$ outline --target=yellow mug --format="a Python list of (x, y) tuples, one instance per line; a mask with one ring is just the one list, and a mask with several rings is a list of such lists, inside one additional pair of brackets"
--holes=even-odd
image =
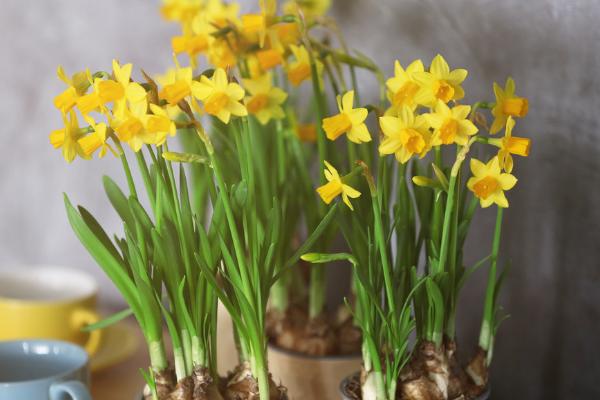
[(95, 310), (98, 288), (95, 279), (81, 271), (64, 267), (46, 266), (32, 267), (24, 266), (19, 268), (0, 269), (0, 340), (29, 339), (53, 339), (67, 341), (83, 346), (91, 356), (97, 351), (101, 343), (101, 329), (88, 333), (81, 331), (82, 327), (97, 322), (99, 317)]

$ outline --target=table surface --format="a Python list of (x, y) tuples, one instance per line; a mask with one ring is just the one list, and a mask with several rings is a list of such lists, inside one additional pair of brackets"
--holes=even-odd
[(91, 377), (91, 389), (93, 400), (133, 400), (137, 398), (141, 392), (144, 385), (144, 381), (139, 368), (147, 368), (149, 362), (143, 337), (139, 329), (135, 326), (135, 332), (139, 339), (139, 345), (134, 355), (122, 362), (111, 367), (93, 373)]

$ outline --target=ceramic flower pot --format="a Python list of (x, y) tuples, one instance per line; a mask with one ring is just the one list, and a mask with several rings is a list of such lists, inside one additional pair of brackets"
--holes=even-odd
[(337, 384), (344, 378), (361, 367), (361, 354), (348, 356), (327, 356), (323, 357), (309, 356), (295, 353), (269, 344), (268, 351), (269, 368), (275, 382), (280, 382), (287, 387), (290, 400), (316, 399), (323, 400), (336, 400), (340, 397)]
[[(338, 397), (339, 399), (341, 394), (341, 400), (357, 400), (348, 390), (350, 383), (358, 374), (357, 372), (346, 376), (341, 382), (339, 386)], [(474, 400), (489, 400), (491, 391), (489, 387), (485, 392)]]

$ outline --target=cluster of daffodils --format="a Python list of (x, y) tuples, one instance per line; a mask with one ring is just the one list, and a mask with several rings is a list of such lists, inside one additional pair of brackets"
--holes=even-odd
[[(472, 176), (466, 185), (480, 201), (482, 207), (488, 207), (493, 204), (506, 208), (508, 203), (504, 192), (514, 187), (517, 180), (511, 173), (513, 168), (512, 155), (528, 156), (530, 148), (530, 139), (512, 135), (515, 119), (524, 117), (528, 111), (528, 99), (516, 96), (513, 78), (508, 78), (504, 89), (494, 82), (495, 103), (491, 106), (494, 119), (488, 133), (494, 135), (504, 128), (505, 134), (503, 138), (484, 137), (473, 121), (477, 107), (482, 109), (485, 104), (478, 103), (473, 107), (458, 103), (464, 97), (463, 82), (467, 76), (467, 69), (451, 69), (442, 55), (437, 55), (432, 61), (428, 72), (421, 60), (413, 61), (406, 69), (396, 60), (394, 74), (386, 83), (389, 106), (378, 119), (382, 137), (377, 149), (381, 156), (393, 154), (399, 163), (405, 164), (414, 157), (422, 159), (433, 149), (446, 145), (470, 146), (474, 139), (499, 147), (498, 154), (486, 163), (473, 158), (470, 162)], [(350, 142), (362, 143), (371, 141), (372, 136), (365, 124), (368, 113), (367, 108), (354, 108), (354, 92), (350, 91), (338, 98), (339, 114), (323, 119), (322, 124), (328, 139), (334, 140), (345, 133)], [(317, 190), (328, 205), (336, 195), (342, 194), (346, 204), (352, 209), (347, 197), (357, 197), (360, 193), (343, 183), (336, 170), (328, 162), (325, 175), (329, 183)], [(414, 183), (427, 185), (430, 181), (415, 175)]]
[[(104, 182), (109, 199), (124, 223), (124, 237), (112, 241), (89, 212), (66, 201), (69, 220), (80, 240), (121, 291), (146, 336), (151, 362), (146, 378), (146, 399), (201, 398), (234, 400), (239, 398), (286, 399), (285, 391), (270, 380), (266, 354), (267, 341), (312, 355), (342, 354), (341, 343), (363, 354), (363, 399), (459, 398), (484, 391), (496, 332), (502, 319), (497, 296), (501, 281), (497, 267), (503, 209), (509, 206), (506, 193), (516, 185), (513, 156), (528, 157), (531, 139), (512, 135), (517, 121), (528, 114), (528, 99), (518, 96), (512, 78), (502, 87), (494, 83), (495, 101), (464, 104), (466, 69), (452, 69), (440, 54), (434, 57), (428, 69), (420, 59), (404, 67), (396, 61), (393, 76), (386, 80), (379, 67), (367, 57), (350, 52), (335, 22), (325, 16), (331, 0), (290, 0), (279, 6), (275, 0), (260, 0), (256, 13), (241, 14), (238, 3), (219, 0), (164, 0), (160, 12), (165, 19), (179, 24), (182, 32), (171, 39), (173, 66), (166, 73), (152, 77), (142, 70), (138, 81), (132, 76), (134, 66), (113, 61), (111, 71), (79, 71), (69, 77), (60, 66), (57, 74), (67, 87), (53, 99), (65, 126), (50, 133), (50, 142), (68, 162), (113, 154), (121, 160), (127, 180), (128, 195), (107, 177)], [(474, 389), (454, 382), (457, 303), (460, 291), (473, 270), (490, 260), (478, 354), (465, 370)], [(308, 278), (295, 268), (300, 258), (317, 265), (345, 259), (353, 268), (353, 309), (344, 323), (331, 322), (326, 309), (325, 267), (311, 264)], [(464, 265), (463, 248), (473, 215), (478, 207), (498, 206), (491, 254), (470, 269)], [(216, 371), (216, 308), (218, 297), (231, 315), (241, 363), (223, 385)], [(378, 83), (379, 101), (361, 103), (356, 69), (371, 73)], [(140, 203), (124, 143), (134, 152), (150, 206), (147, 211)], [(165, 324), (173, 344), (173, 372), (162, 343)], [(484, 162), (469, 153), (476, 145), (498, 153)], [(349, 253), (327, 253), (340, 234), (347, 242)], [(305, 312), (306, 329), (298, 329), (284, 319)], [(171, 140), (179, 140), (184, 152), (168, 151)], [(344, 325), (361, 333), (346, 341)], [(417, 344), (411, 350), (408, 338), (415, 329)], [(484, 110), (490, 110), (493, 121), (488, 125)], [(324, 165), (324, 174), (313, 174)], [(347, 207), (336, 203), (338, 196)]]
[[(58, 75), (67, 87), (53, 99), (65, 125), (50, 133), (50, 142), (70, 164), (77, 158), (87, 160), (110, 153), (120, 159), (127, 179), (128, 193), (107, 177), (104, 183), (109, 200), (123, 221), (124, 236), (111, 241), (98, 222), (83, 207), (75, 208), (66, 197), (67, 214), (76, 235), (125, 297), (145, 336), (151, 361), (150, 369), (144, 373), (148, 386), (145, 392), (146, 399), (193, 398), (208, 392), (211, 399), (245, 398), (248, 394), (236, 392), (259, 388), (260, 398), (285, 398), (285, 392), (270, 381), (266, 357), (265, 313), (271, 288), (329, 228), (337, 208), (324, 209), (315, 195), (309, 176), (313, 163), (313, 148), (321, 135), (317, 125), (295, 110), (289, 95), (297, 95), (296, 88), (308, 82), (322, 86), (324, 63), (312, 47), (314, 38), (307, 33), (329, 8), (330, 1), (288, 1), (279, 12), (275, 1), (260, 1), (260, 13), (240, 15), (238, 4), (215, 0), (166, 0), (161, 8), (162, 16), (181, 25), (181, 34), (171, 38), (174, 66), (162, 75), (151, 76), (141, 69), (138, 80), (132, 65), (113, 60), (111, 71), (80, 71), (70, 76), (59, 66)], [(240, 364), (223, 394), (217, 373), (215, 320), (217, 296), (225, 304), (234, 322), (234, 333), (240, 346)], [(141, 195), (133, 176), (126, 146), (134, 153), (150, 207), (146, 210), (138, 200)], [(302, 203), (313, 203), (309, 221), (300, 221)], [(301, 196), (284, 185), (302, 179), (305, 187)], [(166, 354), (163, 335), (166, 326), (173, 349), (172, 361)], [(185, 152), (169, 152), (170, 140), (180, 140)], [(323, 310), (324, 293), (317, 293), (314, 310)], [(279, 305), (284, 308), (289, 297), (285, 286)], [(275, 177), (267, 174), (275, 164), (279, 167)], [(292, 177), (284, 174), (286, 167), (297, 171)], [(298, 231), (306, 232), (298, 249)], [(239, 389), (239, 381), (249, 381)]]
[[(420, 59), (410, 63), (406, 69), (396, 61), (393, 76), (384, 83), (376, 69), (372, 69), (387, 94), (387, 101), (375, 106), (356, 107), (354, 89), (337, 95), (338, 113), (322, 118), (322, 129), (327, 139), (334, 141), (346, 134), (350, 172), (342, 176), (330, 162), (325, 161), (323, 185), (315, 189), (325, 204), (331, 204), (338, 195), (351, 211), (343, 216), (338, 224), (352, 253), (312, 253), (305, 256), (306, 261), (320, 263), (335, 259), (347, 259), (354, 269), (356, 303), (355, 322), (362, 328), (363, 340), (362, 397), (370, 399), (394, 399), (400, 391), (404, 398), (459, 398), (468, 393), (480, 394), (486, 388), (496, 332), (503, 318), (497, 301), (502, 279), (497, 267), (503, 210), (510, 205), (505, 194), (516, 185), (513, 156), (529, 156), (530, 139), (512, 135), (517, 119), (527, 116), (528, 100), (515, 94), (515, 82), (509, 77), (504, 87), (494, 84), (495, 102), (462, 103), (465, 97), (463, 85), (468, 73), (465, 69), (451, 69), (442, 55), (436, 55), (427, 70)], [(478, 351), (465, 370), (470, 380), (460, 383), (455, 371), (456, 323), (458, 298), (465, 281), (472, 271), (489, 259), (490, 263)], [(497, 205), (497, 215), (490, 255), (471, 268), (464, 267), (464, 243), (478, 203), (483, 208)], [(477, 144), (498, 151), (486, 163), (468, 154)], [(408, 351), (408, 339), (414, 327), (418, 341), (413, 351)], [(374, 113), (379, 130), (369, 129), (368, 112)], [(487, 124), (483, 109), (491, 110), (492, 124)], [(466, 178), (463, 163), (469, 161), (471, 176)], [(494, 136), (503, 129), (503, 138)], [(395, 241), (395, 253), (391, 249), (391, 241)], [(450, 163), (443, 159), (452, 156)]]
[[(133, 151), (137, 152), (145, 145), (161, 146), (169, 136), (174, 136), (177, 128), (175, 120), (182, 112), (178, 104), (185, 100), (189, 101), (188, 106), (215, 116), (227, 124), (231, 116), (247, 116), (246, 106), (242, 104), (245, 93), (244, 89), (236, 83), (229, 82), (226, 73), (223, 69), (217, 69), (210, 78), (203, 76), (193, 81), (191, 68), (178, 68), (173, 75), (163, 79), (167, 82), (159, 89), (155, 82), (147, 76), (147, 83), (141, 84), (131, 80), (132, 64), (120, 65), (118, 61), (113, 60), (111, 73), (102, 71), (92, 75), (89, 70), (77, 72), (69, 80), (61, 66), (58, 70), (58, 77), (67, 84), (67, 88), (54, 99), (54, 105), (61, 111), (65, 125), (62, 129), (53, 131), (50, 135), (51, 144), (56, 148), (61, 148), (66, 161), (71, 162), (78, 156), (84, 159), (89, 159), (99, 150), (99, 157), (103, 157), (109, 149), (114, 155), (119, 155), (110, 144), (109, 139), (122, 151), (121, 143), (127, 143)], [(81, 126), (80, 118), (84, 120), (87, 126)], [(203, 103), (200, 107), (198, 100)]]

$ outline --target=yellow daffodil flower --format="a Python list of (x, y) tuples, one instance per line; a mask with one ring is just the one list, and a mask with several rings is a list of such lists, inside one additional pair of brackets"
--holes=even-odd
[[(295, 60), (289, 63), (287, 71), (288, 80), (295, 86), (299, 86), (304, 81), (311, 78), (311, 70), (310, 57), (307, 49), (303, 46), (290, 45), (290, 49), (294, 56)], [(315, 58), (317, 72), (320, 77), (323, 69), (323, 64)]]
[(262, 71), (267, 71), (279, 65), (282, 65), (284, 60), (281, 52), (275, 49), (265, 49), (260, 51), (256, 52), (256, 56), (259, 65)]
[(167, 134), (174, 135), (176, 131), (175, 125), (167, 115), (166, 111), (154, 104), (150, 104), (151, 114), (148, 113), (148, 105), (145, 101), (132, 104), (125, 111), (121, 119), (115, 120), (112, 124), (117, 135), (120, 140), (128, 143), (131, 148), (136, 152), (140, 150), (143, 144), (161, 145), (165, 141)]
[(147, 93), (140, 84), (131, 81), (132, 64), (127, 64), (121, 67), (116, 60), (113, 60), (113, 74), (116, 80), (95, 78), (93, 86), (95, 91), (78, 99), (76, 104), (84, 116), (108, 103), (113, 102), (114, 106), (113, 113), (117, 115), (123, 112), (126, 107), (127, 101), (131, 103), (146, 102)]
[(218, 30), (207, 18), (206, 13), (200, 13), (193, 19), (189, 25), (189, 28), (184, 28), (183, 35), (173, 37), (171, 41), (172, 49), (175, 54), (186, 53), (190, 58), (192, 68), (196, 68), (198, 55), (208, 52), (212, 44), (216, 39), (211, 35)]
[(512, 154), (527, 157), (529, 154), (531, 144), (531, 140), (528, 138), (512, 136), (512, 131), (515, 125), (515, 120), (509, 115), (506, 126), (505, 135), (502, 139), (489, 139), (489, 143), (500, 148), (498, 155), (500, 167), (508, 173), (511, 173), (513, 168), (513, 163)]
[(208, 53), (208, 62), (217, 68), (226, 69), (233, 68), (237, 65), (238, 58), (235, 51), (231, 48), (233, 43), (229, 41), (222, 38), (220, 38), (213, 41), (210, 46)]
[(164, 0), (160, 10), (161, 15), (167, 20), (185, 23), (191, 21), (202, 10), (204, 1), (202, 0)]
[(460, 69), (450, 70), (448, 63), (439, 53), (432, 61), (429, 72), (414, 72), (414, 79), (420, 84), (421, 88), (415, 96), (414, 100), (419, 104), (430, 107), (434, 107), (438, 99), (446, 103), (452, 100), (458, 100), (464, 98), (464, 91), (460, 84), (466, 79), (468, 72), (464, 69)]
[(283, 9), (284, 13), (289, 14), (297, 14), (301, 13), (307, 18), (312, 18), (325, 15), (330, 8), (332, 1), (330, 0), (291, 0), (284, 4)]
[(96, 78), (94, 85), (94, 90), (90, 93), (77, 98), (76, 102), (77, 106), (81, 113), (81, 114), (85, 116), (91, 112), (97, 110), (103, 105), (99, 95), (97, 89), (96, 90), (97, 85), (96, 81), (100, 81), (102, 79)]
[(226, 3), (221, 0), (207, 0), (204, 10), (205, 15), (209, 22), (219, 28), (222, 28), (230, 24), (237, 26), (239, 25), (239, 13), (240, 7), (237, 2), (230, 2)]
[(346, 184), (344, 184), (337, 170), (329, 163), (325, 161), (326, 170), (323, 170), (328, 183), (316, 189), (317, 192), (322, 199), (326, 204), (330, 204), (333, 200), (335, 198), (341, 194), (344, 203), (352, 210), (354, 210), (349, 198), (356, 198), (360, 197), (361, 193), (355, 189)]
[(434, 113), (424, 114), (425, 117), (430, 126), (435, 130), (432, 139), (432, 145), (435, 146), (442, 144), (449, 144), (456, 143), (460, 145), (466, 145), (470, 136), (474, 135), (478, 132), (478, 128), (467, 118), (472, 107), (465, 105), (459, 105), (451, 108), (442, 101), (438, 100)]
[(512, 175), (508, 173), (502, 173), (499, 163), (498, 157), (494, 157), (486, 164), (476, 159), (472, 158), (470, 162), (470, 166), (473, 176), (467, 181), (467, 186), (480, 201), (481, 206), (485, 208), (495, 203), (500, 207), (507, 208), (508, 204), (504, 191), (509, 190), (515, 186), (517, 179)]
[(57, 71), (58, 76), (68, 87), (61, 93), (55, 97), (53, 102), (56, 108), (60, 110), (64, 114), (68, 113), (75, 105), (79, 97), (84, 96), (87, 90), (90, 85), (91, 77), (89, 70), (78, 72), (74, 74), (71, 78), (67, 77), (62, 66), (58, 66)]
[(263, 14), (246, 14), (241, 16), (241, 29), (242, 33), (248, 37), (254, 37), (253, 42), (256, 42), (257, 37), (260, 49), (264, 46), (265, 38), (267, 34), (268, 25), (267, 24), (268, 18)]
[(311, 143), (316, 141), (317, 137), (317, 132), (315, 124), (299, 124), (296, 128), (296, 134), (301, 141)]
[(191, 67), (185, 67), (181, 68), (177, 62), (175, 69), (171, 69), (164, 75), (157, 78), (162, 87), (158, 94), (160, 99), (166, 100), (169, 105), (177, 105), (179, 102), (192, 94), (192, 88), (195, 83), (193, 80), (193, 71)]
[(515, 96), (515, 84), (513, 79), (510, 76), (505, 83), (505, 88), (503, 89), (495, 82), (493, 87), (496, 99), (496, 103), (492, 110), (492, 113), (495, 118), (490, 129), (490, 133), (494, 134), (501, 130), (506, 125), (508, 117), (523, 117), (527, 115), (528, 111), (528, 101), (526, 98)]
[(391, 116), (384, 116), (379, 119), (380, 124), (384, 137), (379, 146), (379, 150), (380, 154), (395, 154), (396, 159), (402, 163), (406, 163), (413, 155), (417, 155), (422, 158), (428, 152), (431, 147), (431, 135), (429, 131), (429, 125), (423, 115), (415, 116), (414, 112), (407, 106), (404, 106), (400, 109), (397, 117)]
[(403, 106), (407, 106), (413, 110), (417, 107), (417, 103), (415, 101), (415, 95), (419, 92), (420, 86), (414, 78), (414, 74), (418, 72), (424, 72), (424, 67), (421, 60), (415, 60), (405, 70), (398, 61), (395, 61), (394, 76), (386, 81), (386, 86), (388, 90), (388, 98), (392, 106), (386, 111), (385, 115), (397, 115), (399, 109)]
[(245, 35), (254, 36), (258, 36), (259, 47), (263, 48), (265, 43), (265, 39), (267, 35), (269, 26), (273, 23), (273, 18), (276, 12), (277, 4), (275, 0), (263, 0), (259, 1), (261, 14), (246, 14), (241, 17), (241, 30)]
[(175, 54), (186, 53), (189, 57), (193, 68), (197, 67), (197, 56), (205, 52), (209, 49), (209, 39), (206, 35), (193, 34), (189, 35), (176, 36), (171, 39), (172, 50)]
[(204, 109), (207, 113), (215, 116), (221, 120), (225, 124), (229, 123), (231, 115), (240, 116), (246, 116), (248, 112), (245, 106), (239, 102), (244, 98), (244, 90), (240, 85), (228, 81), (226, 71), (218, 67), (215, 71), (211, 79), (203, 75), (200, 82), (196, 82), (192, 88), (192, 95), (204, 103)]
[(88, 158), (79, 142), (83, 134), (79, 126), (77, 116), (74, 110), (69, 111), (69, 120), (63, 113), (64, 128), (52, 131), (49, 136), (50, 142), (55, 149), (62, 148), (62, 154), (65, 160), (70, 164), (78, 155), (82, 158)]
[(329, 140), (335, 140), (346, 132), (348, 140), (356, 143), (371, 142), (371, 136), (364, 122), (368, 115), (368, 110), (365, 108), (353, 108), (354, 98), (354, 91), (349, 91), (342, 96), (337, 95), (337, 102), (340, 113), (334, 116), (323, 119), (323, 128)]
[(277, 87), (273, 87), (272, 82), (272, 76), (269, 72), (262, 76), (254, 79), (247, 79), (243, 80), (243, 84), (247, 91), (250, 95), (245, 97), (245, 103), (248, 113), (254, 115), (261, 124), (266, 125), (272, 119), (281, 119), (286, 116), (281, 106), (285, 101), (288, 95), (283, 90)]
[(107, 125), (103, 123), (96, 124), (92, 118), (88, 117), (85, 119), (93, 130), (93, 132), (83, 137), (78, 141), (83, 151), (87, 157), (91, 157), (100, 148), (99, 157), (103, 159), (108, 149), (115, 154), (114, 150), (110, 146), (107, 142)]
[[(270, 28), (275, 34), (275, 39), (271, 38), (272, 41), (275, 40), (284, 48), (294, 45), (298, 44), (300, 39), (300, 31), (298, 23), (280, 23), (275, 25)], [(276, 47), (272, 42), (271, 47)]]

